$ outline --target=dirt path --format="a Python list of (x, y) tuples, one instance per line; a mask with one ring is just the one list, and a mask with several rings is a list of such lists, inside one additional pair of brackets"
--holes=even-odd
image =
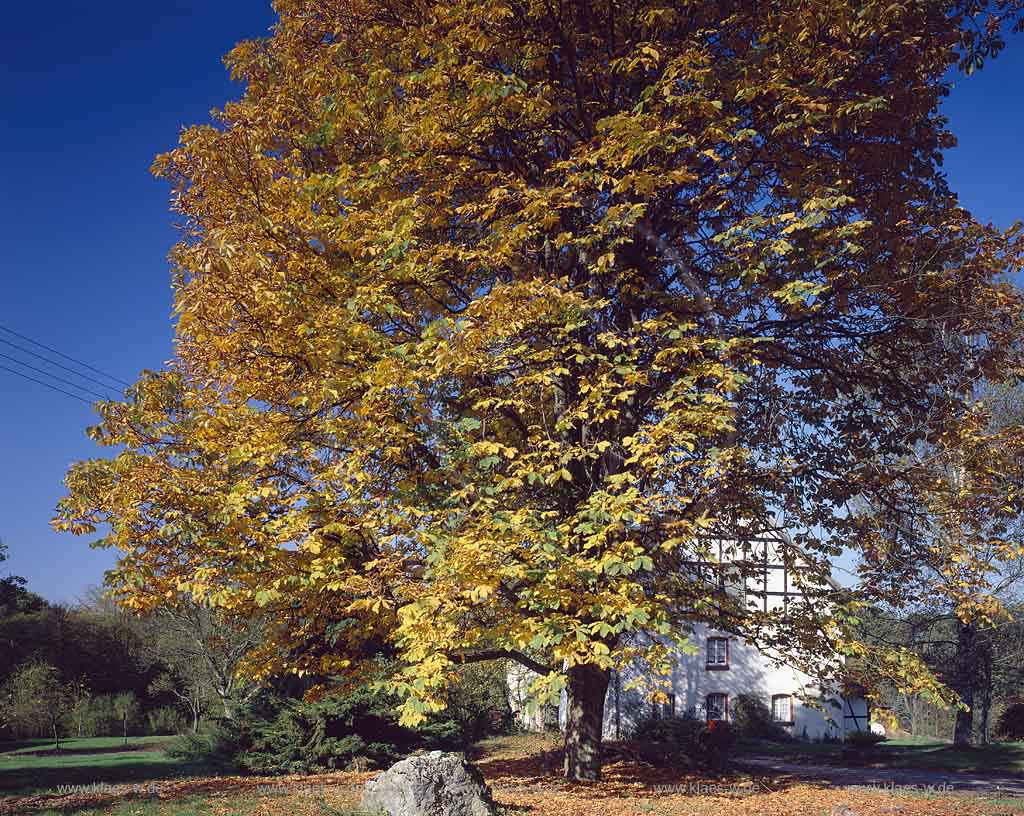
[(743, 765), (755, 774), (761, 774), (781, 780), (817, 781), (848, 788), (870, 788), (884, 790), (925, 793), (966, 792), (1005, 797), (1024, 797), (1024, 777), (1017, 775), (995, 775), (943, 770), (853, 767), (791, 762), (768, 756), (752, 756), (743, 758)]

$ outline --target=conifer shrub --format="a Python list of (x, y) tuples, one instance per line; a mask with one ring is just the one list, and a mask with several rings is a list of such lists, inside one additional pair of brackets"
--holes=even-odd
[(204, 735), (183, 734), (170, 751), (174, 756), (189, 761), (200, 761), (212, 767), (259, 775), (304, 774), (351, 768), (362, 770), (384, 767), (417, 750), (464, 750), (471, 742), (490, 734), (504, 722), (504, 715), (490, 693), (475, 684), (461, 696), (451, 711), (436, 715), (419, 729), (399, 725), (396, 698), (366, 688), (313, 702), (271, 693), (264, 694), (230, 720), (218, 720)]

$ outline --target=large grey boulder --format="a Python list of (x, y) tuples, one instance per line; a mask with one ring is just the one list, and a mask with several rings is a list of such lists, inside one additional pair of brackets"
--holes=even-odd
[(471, 765), (460, 754), (436, 751), (402, 760), (366, 784), (359, 810), (371, 813), (384, 813), (390, 816), (495, 816), (496, 810), (490, 791), (478, 769)]

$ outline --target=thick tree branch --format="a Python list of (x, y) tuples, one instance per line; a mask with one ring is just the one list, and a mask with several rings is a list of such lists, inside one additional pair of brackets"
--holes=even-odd
[(504, 649), (493, 649), (467, 654), (456, 655), (451, 658), (458, 664), (463, 665), (501, 659), (508, 659), (513, 660), (525, 667), (538, 674), (545, 675), (553, 671), (552, 668), (533, 659), (518, 650)]

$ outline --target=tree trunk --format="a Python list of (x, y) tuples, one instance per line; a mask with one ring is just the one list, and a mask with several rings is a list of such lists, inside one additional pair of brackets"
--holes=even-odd
[(199, 684), (197, 683), (194, 689), (194, 695), (190, 703), (193, 717), (192, 728), (192, 733), (198, 733), (199, 720), (201, 709), (201, 689)]
[(954, 744), (959, 747), (969, 747), (971, 744), (971, 740), (973, 728), (973, 712), (971, 707), (973, 701), (965, 698), (961, 695), (964, 703), (969, 707), (966, 710), (962, 709), (957, 709), (954, 730)]
[(982, 678), (978, 695), (978, 707), (979, 715), (978, 740), (980, 745), (986, 746), (990, 744), (989, 731), (989, 721), (992, 698), (992, 692), (991, 675), (990, 671), (986, 673), (984, 667), (982, 669)]
[(981, 646), (978, 650), (978, 671), (979, 677), (978, 688), (980, 722), (979, 727), (979, 743), (985, 747), (990, 743), (989, 733), (989, 719), (992, 701), (993, 679), (993, 662), (994, 658), (991, 641), (987, 639), (983, 639)]
[(59, 733), (57, 724), (55, 720), (52, 720), (51, 722), (53, 734), (55, 742), (55, 750), (60, 751)]
[(966, 708), (957, 709), (953, 738), (954, 745), (962, 747), (970, 746), (972, 741), (974, 704), (976, 677), (974, 661), (975, 655), (976, 627), (975, 623), (958, 621), (958, 639), (955, 666), (955, 688)]
[(576, 781), (595, 781), (601, 778), (601, 747), (604, 705), (610, 678), (608, 672), (592, 666), (577, 666), (570, 669), (568, 683), (567, 719), (565, 734), (565, 778)]
[(124, 745), (126, 746), (128, 745), (127, 724), (127, 715), (125, 715), (123, 719), (123, 731)]
[(990, 744), (989, 733), (989, 725), (990, 701), (986, 695), (983, 695), (979, 707), (980, 720), (979, 729), (979, 741), (980, 745), (986, 746)]

